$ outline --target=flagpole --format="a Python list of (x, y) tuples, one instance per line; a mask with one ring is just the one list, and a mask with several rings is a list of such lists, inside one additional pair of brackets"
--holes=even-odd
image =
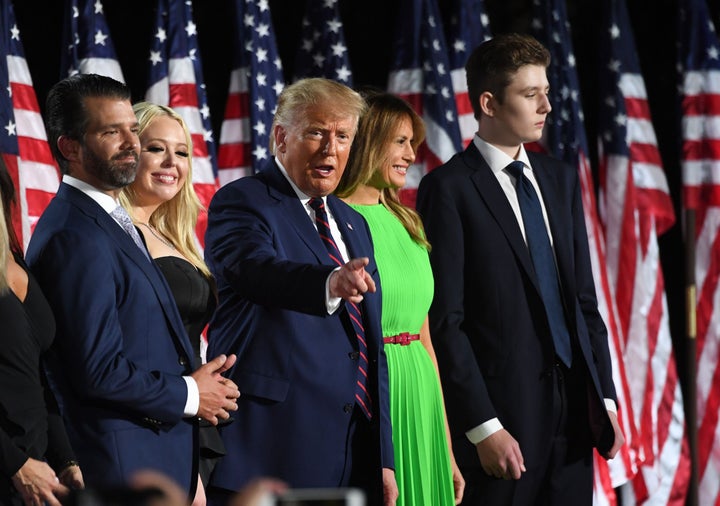
[(686, 506), (698, 506), (697, 412), (696, 353), (696, 335), (697, 331), (696, 318), (696, 308), (697, 302), (695, 272), (695, 232), (696, 214), (694, 209), (685, 209), (685, 248), (686, 270), (685, 274), (686, 292), (686, 344), (685, 348), (686, 358), (686, 377), (688, 381), (686, 390), (687, 394), (686, 426), (691, 462), (691, 473), (688, 491), (686, 498)]

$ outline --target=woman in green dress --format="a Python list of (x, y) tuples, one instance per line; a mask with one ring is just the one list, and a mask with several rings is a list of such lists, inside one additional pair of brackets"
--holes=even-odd
[(424, 124), (407, 102), (391, 94), (376, 93), (367, 96), (368, 112), (361, 118), (347, 166), (336, 193), (366, 218), (371, 231), (382, 289), (382, 326), (389, 371), (391, 416), (395, 452), (396, 478), (399, 491), (398, 506), (444, 506), (460, 503), (465, 484), (452, 453), (435, 355), (430, 338), (427, 316), (433, 293), (433, 278), (428, 256), (430, 246), (425, 238), (420, 218), (414, 210), (403, 205), (398, 198), (398, 189), (405, 185), (407, 170), (414, 161), (417, 148), (424, 138)]

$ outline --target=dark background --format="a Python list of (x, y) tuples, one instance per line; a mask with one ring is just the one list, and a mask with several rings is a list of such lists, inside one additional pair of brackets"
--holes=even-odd
[[(677, 2), (668, 0), (627, 0), (628, 7), (659, 146), (678, 218), (676, 225), (659, 239), (670, 312), (670, 323), (683, 386), (688, 385), (685, 348), (684, 255), (682, 234), (680, 148), (681, 139), (676, 61)], [(372, 85), (385, 88), (391, 57), (395, 24), (401, 17), (398, 0), (339, 0), (340, 7), (355, 85)], [(193, 6), (215, 139), (219, 137), (232, 63), (231, 58), (234, 36), (234, 0), (194, 0)], [(36, 92), (42, 110), (47, 92), (60, 77), (64, 4), (63, 0), (13, 0), (17, 21)], [(143, 99), (147, 84), (148, 55), (154, 30), (154, 0), (104, 0), (105, 13), (125, 79), (132, 89), (134, 101)], [(588, 0), (569, 0), (567, 5), (580, 81), (591, 159), (595, 161), (596, 76), (598, 71), (597, 40), (602, 26), (597, 25), (599, 4)], [(293, 62), (300, 35), (304, 4), (303, 0), (269, 0), (276, 38), (287, 81), (293, 74)], [(531, 0), (485, 0), (485, 7), (493, 34), (511, 31), (528, 32), (532, 6)], [(708, 0), (717, 27), (720, 0)], [(452, 3), (447, 0), (437, 0), (446, 20)]]

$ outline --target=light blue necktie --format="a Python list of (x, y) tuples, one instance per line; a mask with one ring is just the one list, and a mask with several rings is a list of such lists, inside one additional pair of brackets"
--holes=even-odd
[(545, 307), (555, 349), (557, 355), (568, 368), (572, 364), (572, 354), (569, 334), (565, 318), (558, 277), (553, 251), (549, 239), (539, 199), (532, 184), (523, 172), (524, 166), (523, 162), (515, 161), (505, 168), (517, 181), (516, 189), (529, 249)]
[(138, 231), (135, 227), (130, 217), (127, 212), (122, 206), (118, 205), (110, 214), (122, 227), (127, 234), (132, 238), (135, 243), (149, 260), (151, 260), (149, 254), (142, 240)]

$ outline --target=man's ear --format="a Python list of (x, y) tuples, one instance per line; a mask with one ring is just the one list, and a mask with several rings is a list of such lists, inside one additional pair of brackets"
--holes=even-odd
[(276, 125), (273, 133), (276, 149), (276, 151), (284, 153), (286, 148), (287, 131), (284, 127), (280, 125)]
[(496, 104), (496, 100), (492, 93), (485, 91), (478, 98), (481, 111), (486, 115), (491, 117), (494, 116), (494, 109)]
[(80, 142), (76, 140), (66, 136), (60, 136), (57, 141), (57, 146), (59, 151), (65, 159), (71, 162), (75, 162), (80, 160), (80, 152), (81, 148), (80, 146)]

